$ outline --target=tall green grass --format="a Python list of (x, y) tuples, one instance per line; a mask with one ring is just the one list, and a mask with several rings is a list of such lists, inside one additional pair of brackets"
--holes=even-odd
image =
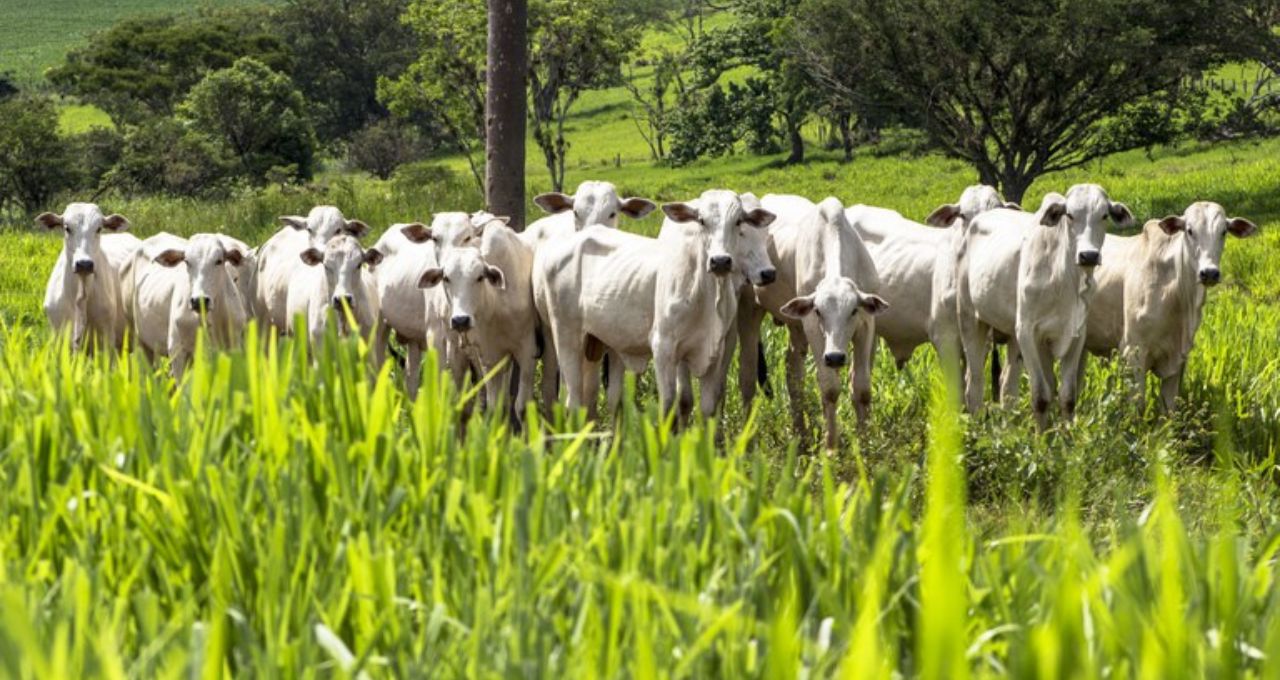
[(0, 329), (0, 518), (0, 673), (11, 677), (348, 676), (795, 677), (988, 676), (1057, 677), (1270, 677), (1280, 644), (1274, 562), (1280, 536), (1249, 530), (1239, 469), (1226, 461), (1210, 469), (1218, 483), (1211, 531), (1199, 532), (1180, 515), (1185, 500), (1164, 453), (1154, 452), (1153, 495), (1124, 520), (1087, 527), (1080, 521), (1078, 478), (1050, 518), (1027, 515), (992, 533), (966, 508), (963, 422), (940, 395), (932, 400), (927, 469), (921, 475), (868, 472), (840, 482), (834, 460), (761, 447), (754, 417), (720, 449), (710, 428), (673, 434), (648, 406), (629, 405), (615, 429), (598, 433), (575, 422), (534, 420), (523, 434), (484, 416), (460, 426), (460, 399), (434, 369), (425, 371), (421, 399), (407, 404), (387, 369), (371, 376), (359, 343), (334, 343), (313, 363), (301, 341), (265, 347), (252, 331), (243, 352), (197, 358), (181, 386), (138, 358), (85, 357), (28, 329)]

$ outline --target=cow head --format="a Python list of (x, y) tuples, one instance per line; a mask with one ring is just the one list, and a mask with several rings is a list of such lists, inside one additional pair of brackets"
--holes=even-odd
[(1133, 222), (1132, 212), (1122, 203), (1112, 202), (1103, 188), (1095, 184), (1079, 184), (1071, 187), (1065, 197), (1056, 193), (1046, 195), (1037, 214), (1042, 225), (1054, 228), (1066, 228), (1070, 238), (1075, 247), (1075, 261), (1081, 267), (1092, 268), (1101, 264), (1101, 248), (1107, 232), (1106, 222), (1108, 218), (1118, 226), (1130, 226)]
[(857, 326), (859, 314), (877, 315), (889, 308), (888, 304), (880, 297), (859, 291), (854, 281), (846, 277), (830, 277), (821, 281), (813, 293), (805, 296), (796, 297), (785, 304), (780, 311), (788, 317), (808, 323), (816, 323), (824, 338), (824, 346), (822, 360), (827, 367), (839, 368), (847, 364), (847, 350)]
[(1215, 286), (1221, 279), (1220, 261), (1227, 235), (1242, 238), (1251, 236), (1258, 232), (1258, 227), (1248, 219), (1228, 217), (1221, 205), (1211, 202), (1198, 202), (1189, 206), (1182, 217), (1165, 217), (1159, 224), (1166, 233), (1182, 232), (1196, 270), (1198, 280), (1205, 286)]
[(485, 304), (484, 300), (490, 291), (503, 291), (506, 287), (505, 277), (502, 270), (485, 262), (477, 248), (453, 248), (441, 258), (439, 267), (430, 268), (423, 273), (418, 282), (419, 288), (429, 288), (443, 284), (450, 307), (450, 325), (453, 330), (465, 333), (475, 328), (477, 313)]
[(363, 221), (346, 219), (338, 208), (331, 206), (317, 206), (312, 208), (307, 217), (295, 216), (282, 216), (278, 219), (284, 224), (296, 230), (308, 232), (311, 238), (311, 246), (322, 249), (329, 240), (342, 233), (358, 239), (368, 232), (369, 228)]
[(243, 262), (245, 255), (238, 247), (228, 247), (219, 236), (207, 234), (198, 234), (189, 239), (185, 248), (180, 249), (172, 248), (164, 250), (154, 257), (153, 261), (167, 267), (175, 267), (181, 264), (185, 265), (190, 283), (190, 297), (186, 304), (194, 311), (205, 312), (224, 302), (218, 297), (235, 292), (232, 270)]
[(718, 276), (728, 275), (734, 268), (733, 253), (737, 252), (740, 227), (762, 229), (774, 221), (776, 215), (760, 207), (744, 207), (742, 199), (736, 192), (722, 190), (709, 190), (701, 195), (696, 201), (664, 204), (662, 208), (668, 219), (680, 224), (696, 225), (706, 240), (708, 253), (707, 266), (708, 271)]
[[(739, 269), (749, 284), (757, 286), (766, 286), (771, 284), (777, 279), (777, 270), (769, 255), (769, 231), (743, 222), (738, 225), (738, 246), (734, 256)], [(760, 207), (760, 202), (752, 193), (742, 194), (741, 200), (744, 210), (749, 212)]]
[(935, 210), (926, 219), (926, 223), (938, 227), (949, 227), (958, 219), (962, 219), (962, 225), (971, 221), (978, 215), (988, 211), (1001, 208), (1021, 211), (1021, 206), (1014, 202), (1006, 202), (995, 188), (987, 185), (973, 185), (963, 191), (958, 203), (944, 204)]
[(655, 209), (655, 204), (647, 199), (633, 198), (620, 199), (613, 183), (597, 181), (585, 181), (578, 186), (573, 196), (555, 192), (541, 194), (534, 199), (535, 203), (548, 213), (557, 214), (572, 210), (574, 214), (575, 230), (598, 224), (617, 229), (619, 215), (625, 215), (634, 219), (643, 218)]
[(96, 264), (100, 251), (100, 237), (103, 232), (118, 232), (126, 230), (130, 222), (119, 214), (114, 214), (104, 217), (98, 205), (87, 203), (73, 203), (68, 205), (63, 214), (43, 213), (36, 218), (36, 222), (50, 230), (62, 228), (64, 232), (64, 250), (74, 273), (81, 276), (88, 276), (95, 273)]
[(439, 253), (449, 248), (474, 246), (484, 226), (493, 221), (501, 221), (505, 224), (505, 218), (494, 217), (486, 213), (482, 214), (491, 217), (477, 227), (475, 222), (480, 213), (474, 215), (463, 212), (445, 212), (435, 214), (430, 227), (415, 223), (402, 228), (402, 233), (413, 243), (435, 242)]
[(303, 250), (299, 258), (308, 266), (323, 266), (328, 288), (331, 296), (329, 303), (338, 310), (344, 307), (353, 309), (357, 302), (364, 302), (362, 266), (376, 266), (382, 259), (382, 253), (374, 247), (364, 251), (354, 236), (344, 234), (335, 237), (326, 243), (323, 250), (313, 247)]

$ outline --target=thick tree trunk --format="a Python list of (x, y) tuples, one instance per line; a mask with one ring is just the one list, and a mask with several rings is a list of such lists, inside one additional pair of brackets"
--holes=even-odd
[(527, 0), (488, 0), (487, 88), (486, 97), (486, 148), (485, 189), (487, 209), (495, 214), (510, 216), (510, 225), (519, 231), (524, 228), (526, 107), (525, 82), (527, 71)]
[(853, 155), (854, 143), (852, 121), (852, 117), (850, 113), (841, 113), (836, 117), (836, 122), (841, 138), (841, 145), (843, 153), (843, 160), (846, 162), (852, 161)]
[(788, 126), (788, 135), (790, 147), (790, 154), (785, 163), (792, 164), (804, 162), (805, 151), (805, 147), (799, 124), (792, 124)]

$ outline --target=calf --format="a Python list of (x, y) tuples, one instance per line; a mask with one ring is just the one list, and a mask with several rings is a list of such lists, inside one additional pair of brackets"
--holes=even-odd
[(133, 287), (132, 297), (127, 303), (131, 306), (137, 342), (148, 356), (160, 355), (171, 357), (170, 371), (175, 380), (181, 378), (186, 364), (194, 350), (197, 330), (203, 325), (215, 346), (223, 348), (235, 347), (240, 342), (248, 314), (241, 289), (236, 284), (236, 271), (244, 264), (245, 252), (224, 237), (210, 234), (199, 234), (185, 240), (165, 234), (148, 239), (137, 249), (132, 267)]
[[(297, 318), (303, 318), (312, 347), (318, 347), (323, 340), (329, 312), (333, 311), (340, 336), (351, 332), (348, 314), (355, 320), (360, 335), (369, 339), (380, 317), (379, 299), (369, 267), (375, 267), (382, 259), (382, 254), (376, 249), (363, 250), (355, 237), (343, 234), (329, 239), (322, 250), (313, 246), (303, 250), (297, 257), (303, 266), (288, 283), (287, 296), (288, 323), (285, 328), (292, 334)], [(375, 362), (380, 364), (381, 350), (375, 346)]]
[(1096, 272), (1097, 289), (1088, 312), (1086, 348), (1097, 355), (1121, 351), (1132, 367), (1139, 398), (1144, 395), (1145, 373), (1150, 372), (1161, 380), (1161, 402), (1167, 413), (1175, 408), (1179, 384), (1201, 320), (1208, 289), (1221, 281), (1220, 261), (1227, 234), (1241, 239), (1256, 234), (1258, 227), (1247, 219), (1228, 217), (1220, 204), (1200, 201), (1189, 206), (1184, 214), (1147, 222), (1140, 234), (1129, 237), (1108, 236), (1102, 250), (1103, 262)]
[(64, 232), (62, 249), (47, 282), (43, 308), (54, 330), (58, 332), (71, 328), (73, 347), (121, 349), (126, 326), (118, 267), (127, 258), (123, 255), (140, 242), (135, 238), (123, 234), (111, 248), (104, 232), (120, 232), (128, 228), (129, 221), (116, 213), (105, 217), (97, 205), (89, 203), (71, 203), (61, 215), (46, 212), (36, 218), (37, 223), (50, 230), (61, 228)]
[(777, 268), (777, 282), (767, 288), (757, 288), (758, 306), (747, 323), (753, 336), (744, 342), (743, 357), (747, 357), (746, 342), (758, 342), (760, 320), (766, 312), (788, 327), (790, 344), (787, 361), (787, 383), (794, 426), (798, 432), (808, 432), (803, 412), (803, 367), (806, 350), (814, 353), (824, 413), (827, 449), (836, 449), (840, 437), (835, 412), (840, 389), (839, 369), (849, 363), (850, 346), (854, 355), (850, 378), (858, 423), (864, 426), (869, 419), (871, 396), (870, 374), (875, 340), (876, 316), (888, 309), (888, 302), (874, 294), (880, 285), (876, 266), (860, 237), (849, 223), (842, 204), (836, 198), (828, 198), (816, 205), (802, 197), (769, 195), (762, 200), (763, 206), (779, 216), (770, 230), (771, 258)]
[[(476, 246), (452, 247), (444, 250), (438, 267), (429, 268), (420, 276), (419, 287), (431, 288), (442, 284), (448, 305), (450, 329), (462, 335), (460, 344), (465, 352), (473, 347), (482, 371), (487, 374), (505, 358), (511, 361), (518, 377), (518, 386), (511, 414), (517, 422), (523, 417), (522, 409), (530, 398), (535, 374), (537, 317), (534, 308), (530, 282), (533, 254), (516, 233), (500, 221), (492, 219), (477, 228), (479, 241)], [(502, 379), (508, 375), (505, 369), (486, 384), (487, 404), (500, 404), (509, 381)]]
[(283, 216), (279, 218), (284, 226), (265, 242), (257, 251), (256, 293), (252, 305), (263, 329), (269, 324), (281, 332), (288, 331), (291, 322), (288, 296), (292, 281), (303, 273), (301, 269), (305, 264), (300, 258), (301, 254), (310, 247), (322, 252), (330, 239), (342, 233), (358, 239), (369, 230), (367, 225), (357, 220), (347, 220), (338, 208), (330, 206), (316, 206), (305, 216)]
[(1095, 285), (1093, 271), (1101, 262), (1106, 218), (1122, 226), (1132, 222), (1131, 212), (1123, 204), (1111, 201), (1104, 190), (1095, 184), (1074, 185), (1065, 196), (1055, 193), (1046, 195), (1039, 210), (1033, 214), (1004, 209), (985, 212), (967, 226), (957, 260), (958, 316), (967, 369), (966, 404), (971, 413), (981, 408), (984, 385), (981, 374), (993, 331), (1012, 337), (1007, 370), (1016, 373), (1019, 354), (1026, 363), (1031, 380), (1033, 408), (1039, 429), (1047, 427), (1047, 408), (1055, 388), (1054, 359), (1062, 364), (1062, 383), (1057, 395), (1066, 418), (1073, 417), (1079, 385), (1078, 365), (1084, 347), (1087, 312)]
[(549, 327), (568, 395), (568, 407), (576, 410), (584, 405), (584, 371), (593, 370), (605, 347), (615, 350), (628, 371), (639, 372), (653, 357), (661, 406), (666, 413), (674, 406), (681, 363), (705, 384), (719, 368), (725, 331), (731, 320), (723, 303), (735, 295), (734, 258), (740, 227), (764, 228), (774, 219), (773, 214), (762, 208), (744, 206), (742, 198), (732, 191), (712, 190), (693, 201), (663, 205), (667, 218), (660, 238), (643, 237), (596, 225), (563, 240), (547, 243), (537, 251), (533, 277), (535, 303), (545, 326)]
[(620, 198), (614, 185), (608, 182), (586, 181), (580, 184), (572, 196), (554, 192), (539, 195), (534, 200), (536, 204), (551, 215), (535, 221), (522, 232), (522, 237), (535, 252), (544, 242), (560, 240), (588, 226), (595, 225), (617, 228), (619, 217), (624, 215), (634, 219), (642, 219), (656, 208), (653, 202), (643, 198)]

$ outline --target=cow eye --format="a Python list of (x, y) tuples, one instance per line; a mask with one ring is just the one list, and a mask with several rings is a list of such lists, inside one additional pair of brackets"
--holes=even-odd
[(615, 211), (611, 213), (609, 217), (611, 219), (615, 219), (617, 216), (617, 212)]
[(216, 266), (222, 266), (224, 263), (224, 259), (220, 258), (216, 260), (215, 265)]
[(68, 226), (67, 225), (64, 229), (65, 233), (70, 234), (71, 234), (72, 229)]
[(450, 282), (450, 278), (448, 276), (444, 276), (441, 280), (445, 283), (449, 283)]
[(484, 282), (485, 278), (485, 276), (483, 275), (481, 275), (477, 277), (476, 281), (479, 282)]

